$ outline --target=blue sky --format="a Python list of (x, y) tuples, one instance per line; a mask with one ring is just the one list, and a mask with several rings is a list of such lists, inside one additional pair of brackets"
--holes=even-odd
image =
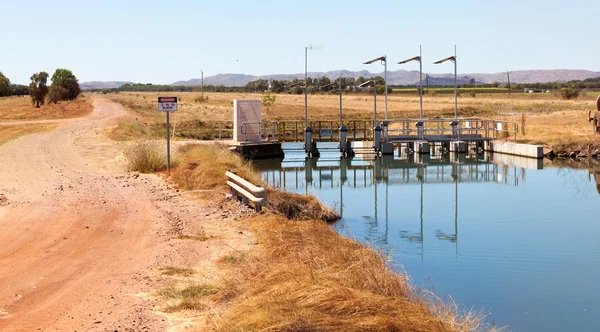
[(27, 84), (33, 72), (46, 71), (51, 74), (58, 67), (71, 69), (81, 82), (92, 81), (124, 80), (137, 82), (166, 83), (200, 77), (201, 69), (206, 77), (221, 73), (239, 73), (257, 75), (304, 72), (304, 46), (313, 44), (322, 45), (322, 50), (308, 52), (308, 71), (325, 71), (341, 69), (381, 72), (384, 68), (380, 64), (362, 65), (364, 61), (386, 54), (388, 58), (388, 70), (418, 70), (418, 63), (396, 65), (398, 61), (418, 55), (419, 45), (423, 45), (423, 71), (433, 73), (449, 73), (453, 71), (452, 64), (432, 65), (434, 61), (452, 55), (456, 43), (459, 73), (487, 73), (531, 69), (583, 69), (600, 71), (600, 41), (598, 20), (600, 1), (512, 1), (352, 1), (176, 1), (36, 1), (21, 2), (2, 0), (1, 9), (3, 30), (0, 49), (0, 70), (14, 83)]

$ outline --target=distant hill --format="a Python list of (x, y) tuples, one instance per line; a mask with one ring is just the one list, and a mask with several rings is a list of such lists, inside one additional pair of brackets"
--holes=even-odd
[(99, 89), (106, 89), (117, 88), (125, 84), (133, 84), (133, 82), (111, 81), (106, 82), (98, 81), (94, 81), (90, 82), (86, 82), (80, 83), (80, 87), (82, 90)]
[[(511, 83), (534, 83), (563, 82), (600, 77), (600, 72), (584, 70), (574, 70), (561, 69), (557, 70), (523, 70), (510, 72)], [(227, 73), (204, 77), (204, 85), (244, 86), (249, 82), (260, 79), (282, 80), (304, 79), (304, 73), (290, 74), (275, 74), (258, 76), (252, 75)], [(476, 84), (491, 83), (507, 83), (507, 72), (500, 73), (475, 73), (469, 74), (459, 73), (457, 83), (461, 85), (470, 83), (471, 79), (475, 79)], [(325, 76), (332, 80), (342, 77), (352, 77), (357, 78), (361, 76), (368, 78), (376, 76), (384, 76), (384, 72), (372, 73), (366, 70), (359, 71), (337, 70), (325, 72), (308, 72), (309, 77), (320, 77)], [(398, 71), (388, 71), (388, 85), (417, 85), (419, 81), (419, 71), (396, 70)], [(81, 90), (109, 88), (116, 88), (125, 84), (135, 84), (131, 82), (114, 81), (108, 82), (92, 81), (80, 83)], [(454, 85), (454, 73), (429, 75), (429, 85)], [(170, 85), (201, 86), (201, 79), (194, 78), (186, 81), (177, 81)], [(426, 73), (423, 73), (423, 84), (425, 85)]]
[[(512, 71), (510, 74), (511, 83), (535, 83), (558, 82), (565, 82), (573, 80), (583, 80), (589, 78), (600, 77), (600, 72), (596, 72), (585, 70), (564, 70), (532, 70)], [(276, 74), (257, 76), (253, 75), (235, 74), (220, 74), (204, 78), (204, 85), (245, 86), (248, 82), (260, 79), (283, 80), (301, 79), (304, 78), (304, 73), (298, 73), (296, 74)], [(507, 75), (504, 71), (503, 73), (493, 73), (489, 74), (481, 73), (468, 74), (462, 73), (458, 73), (458, 84), (468, 84), (473, 77), (477, 84), (488, 83), (507, 83)], [(419, 71), (396, 70), (398, 71), (387, 71), (388, 84), (393, 85), (414, 85), (419, 83)], [(357, 78), (361, 76), (368, 78), (376, 76), (384, 76), (384, 72), (372, 73), (366, 70), (360, 71), (336, 70), (338, 71), (320, 72), (308, 72), (309, 77), (320, 77), (325, 76), (334, 80), (340, 77), (352, 77)], [(435, 74), (429, 75), (429, 85), (451, 85), (455, 82), (453, 73), (448, 74)], [(202, 84), (200, 79), (192, 79), (185, 81), (178, 81), (171, 85), (178, 85), (194, 86)], [(426, 73), (423, 73), (424, 85)]]

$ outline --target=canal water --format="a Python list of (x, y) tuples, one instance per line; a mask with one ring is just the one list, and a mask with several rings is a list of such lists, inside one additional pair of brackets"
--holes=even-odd
[[(600, 331), (600, 186), (600, 172), (548, 166), (537, 160), (501, 155), (466, 155), (393, 157), (374, 159), (372, 155), (358, 155), (350, 159), (340, 159), (336, 143), (319, 145), (321, 158), (305, 160), (303, 151), (286, 151), (285, 159), (255, 162), (265, 182), (282, 190), (314, 195), (342, 213), (342, 219), (333, 226), (341, 233), (384, 250), (398, 263), (395, 268), (406, 271), (413, 284), (448, 300), (452, 298), (461, 308), (489, 313), (485, 321), (517, 331)], [(301, 149), (302, 144), (291, 143), (284, 145), (285, 149)]]

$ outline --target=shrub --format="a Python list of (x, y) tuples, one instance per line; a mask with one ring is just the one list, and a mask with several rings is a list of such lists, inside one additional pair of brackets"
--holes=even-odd
[(57, 104), (58, 101), (64, 100), (63, 96), (64, 96), (68, 93), (66, 89), (60, 86), (52, 85), (49, 90), (48, 95), (48, 102), (51, 103)]
[(194, 102), (198, 103), (202, 103), (206, 101), (208, 101), (209, 97), (207, 96), (203, 97), (201, 96), (196, 98), (195, 97)]
[(476, 95), (475, 91), (470, 91), (469, 94), (471, 97), (476, 97)]
[[(150, 173), (165, 170), (167, 167), (167, 163), (166, 148), (163, 143), (156, 141), (145, 141), (131, 145), (125, 152), (125, 156), (128, 164), (128, 171), (138, 171), (142, 173)], [(172, 157), (171, 165), (174, 169), (178, 163)]]
[(578, 97), (580, 92), (578, 89), (569, 87), (565, 87), (567, 88), (563, 88), (559, 91), (561, 92), (561, 97), (568, 100), (573, 99)]

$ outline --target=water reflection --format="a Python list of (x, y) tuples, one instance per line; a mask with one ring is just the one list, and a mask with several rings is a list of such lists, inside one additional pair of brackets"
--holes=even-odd
[(593, 171), (587, 171), (589, 172), (588, 174), (593, 176), (594, 181), (596, 185), (596, 190), (599, 195), (600, 193), (600, 170), (595, 170)]
[[(302, 192), (308, 194), (318, 191), (320, 196), (326, 191), (330, 201), (336, 202), (336, 207), (344, 219), (345, 204), (360, 205), (367, 209), (371, 210), (373, 214), (361, 216), (365, 227), (365, 239), (382, 246), (389, 244), (389, 210), (391, 206), (397, 212), (397, 206), (403, 202), (389, 195), (389, 187), (412, 186), (419, 185), (419, 232), (401, 229), (398, 234), (399, 238), (409, 243), (418, 244), (422, 258), (425, 253), (425, 197), (426, 187), (454, 186), (452, 197), (443, 198), (453, 201), (453, 219), (454, 229), (450, 232), (439, 229), (432, 230), (438, 240), (454, 244), (455, 256), (459, 255), (459, 186), (482, 182), (516, 187), (525, 182), (526, 176), (525, 167), (539, 169), (543, 167), (540, 160), (510, 158), (511, 165), (491, 154), (450, 154), (441, 155), (422, 155), (416, 154), (402, 157), (386, 156), (376, 159), (368, 156), (349, 158), (340, 158), (334, 155), (308, 159), (298, 156), (289, 156), (284, 159), (260, 161), (255, 162), (256, 167), (260, 170), (264, 181), (271, 186), (286, 191)], [(353, 196), (348, 203), (344, 199), (344, 191), (355, 192), (360, 189), (360, 200)], [(367, 205), (369, 195), (372, 195), (372, 207)], [(381, 193), (382, 186), (386, 191)], [(398, 214), (392, 219), (397, 220)]]
[(598, 243), (600, 231), (596, 208), (599, 204), (600, 165), (594, 161), (562, 165), (555, 162), (544, 170), (540, 160), (499, 155), (476, 155), (418, 156), (374, 159), (360, 156), (350, 159), (340, 159), (336, 152), (326, 153), (319, 159), (306, 160), (302, 154), (286, 153), (286, 160), (257, 162), (265, 182), (285, 190), (316, 195), (329, 206), (335, 203), (344, 216), (334, 227), (339, 231), (383, 250), (406, 270), (417, 287), (432, 289), (443, 298), (449, 295), (461, 306), (491, 312), (486, 321), (510, 326), (513, 331), (533, 331), (542, 328), (549, 331), (595, 331), (600, 324), (600, 292), (596, 291), (596, 276), (600, 275), (600, 255)]

